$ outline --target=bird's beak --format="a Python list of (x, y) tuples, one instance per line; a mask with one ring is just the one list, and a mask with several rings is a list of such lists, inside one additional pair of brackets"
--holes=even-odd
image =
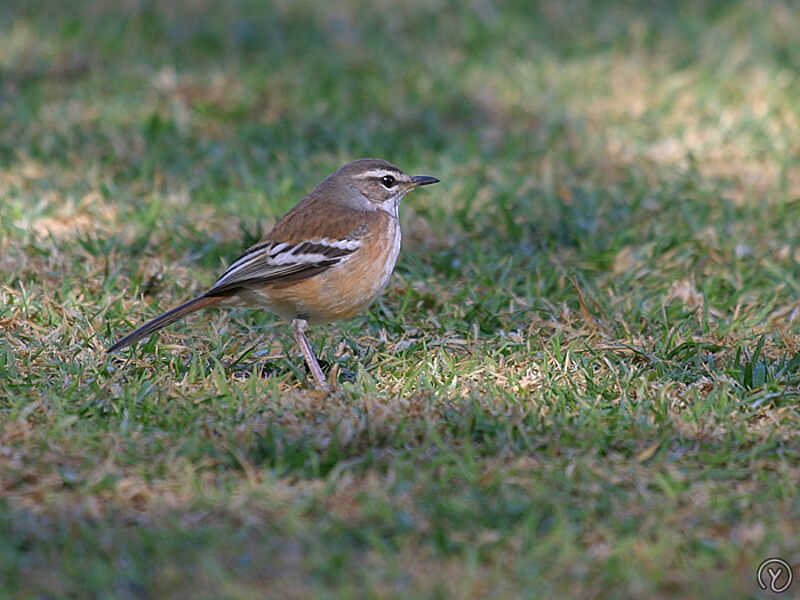
[(420, 175), (418, 176), (412, 176), (410, 186), (412, 189), (421, 186), (437, 183), (441, 180), (431, 176)]

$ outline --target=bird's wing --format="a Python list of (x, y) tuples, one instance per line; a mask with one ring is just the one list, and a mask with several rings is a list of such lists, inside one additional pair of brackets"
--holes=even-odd
[(362, 240), (347, 237), (333, 240), (326, 238), (311, 239), (292, 244), (287, 242), (273, 241), (263, 241), (251, 247), (230, 265), (206, 295), (210, 296), (226, 295), (246, 286), (270, 283), (285, 283), (302, 280), (321, 272), (346, 260), (362, 245)]

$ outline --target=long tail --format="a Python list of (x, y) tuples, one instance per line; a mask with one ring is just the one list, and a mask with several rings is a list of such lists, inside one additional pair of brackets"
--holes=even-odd
[(182, 304), (170, 310), (150, 321), (146, 323), (124, 337), (108, 348), (107, 353), (112, 353), (150, 335), (152, 333), (171, 324), (187, 315), (197, 311), (201, 309), (215, 304), (222, 300), (222, 297), (211, 297), (203, 295)]

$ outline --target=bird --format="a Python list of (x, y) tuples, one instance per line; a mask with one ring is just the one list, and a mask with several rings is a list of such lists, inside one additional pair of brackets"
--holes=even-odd
[(245, 250), (222, 274), (208, 291), (154, 318), (123, 337), (107, 349), (109, 355), (199, 310), (212, 307), (252, 307), (263, 308), (290, 322), (294, 336), (318, 389), (326, 393), (331, 390), (305, 333), (309, 324), (334, 322), (350, 319), (369, 305), (386, 287), (394, 269), (401, 246), (401, 228), (399, 220), (399, 203), (407, 193), (418, 187), (438, 183), (440, 179), (426, 175), (410, 176), (389, 161), (373, 158), (362, 158), (346, 164), (327, 177), (301, 201), (278, 220), (274, 227), (259, 241)]

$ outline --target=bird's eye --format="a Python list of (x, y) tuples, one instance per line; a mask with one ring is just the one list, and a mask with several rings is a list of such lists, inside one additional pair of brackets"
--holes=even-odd
[(381, 182), (386, 188), (390, 188), (394, 186), (396, 182), (395, 178), (393, 176), (389, 175), (384, 175), (386, 176), (381, 177)]

